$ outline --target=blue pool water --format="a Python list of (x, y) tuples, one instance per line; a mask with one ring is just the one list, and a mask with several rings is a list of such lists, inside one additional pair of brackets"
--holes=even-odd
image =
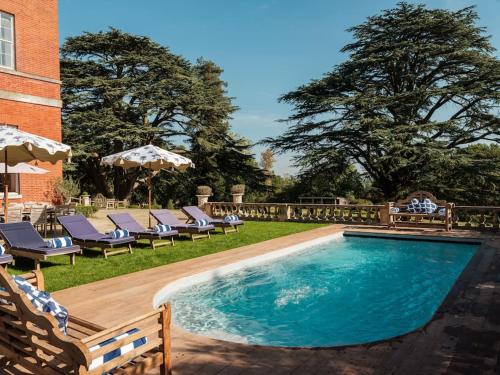
[(233, 273), (207, 283), (199, 284), (180, 291), (172, 296), (175, 323), (190, 331), (211, 337), (259, 345), (317, 347), (365, 343), (393, 337), (413, 330), (423, 325), (431, 318), (478, 247), (472, 244), (352, 237), (344, 237), (289, 256)]

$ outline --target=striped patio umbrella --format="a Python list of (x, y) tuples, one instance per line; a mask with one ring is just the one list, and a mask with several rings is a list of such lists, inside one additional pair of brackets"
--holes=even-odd
[[(153, 171), (177, 169), (183, 171), (190, 167), (194, 167), (193, 162), (187, 158), (153, 145), (143, 146), (104, 157), (101, 160), (101, 164), (120, 167), (125, 169), (141, 167), (149, 169), (148, 180), (148, 204), (149, 210), (151, 210), (152, 198), (152, 179)], [(151, 228), (151, 218), (149, 214), (149, 225)]]
[(47, 138), (46, 138), (22, 131), (12, 126), (0, 125), (0, 162), (4, 164), (4, 201), (5, 219), (7, 222), (8, 212), (8, 193), (9, 189), (8, 182), (8, 166), (14, 166), (20, 163), (28, 162), (36, 160), (54, 164), (60, 160), (65, 160), (71, 158), (71, 147)]

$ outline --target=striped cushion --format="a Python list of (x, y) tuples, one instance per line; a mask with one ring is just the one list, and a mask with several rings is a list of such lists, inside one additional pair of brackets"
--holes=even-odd
[(438, 211), (438, 215), (441, 216), (446, 216), (446, 208), (440, 208)]
[(1, 243), (0, 245), (0, 255), (4, 255), (6, 252), (5, 248)]
[(208, 220), (204, 219), (199, 219), (194, 222), (194, 225), (199, 226), (205, 226), (209, 225), (209, 224)]
[(171, 227), (168, 225), (160, 224), (153, 226), (153, 230), (156, 232), (162, 233), (163, 232), (167, 232), (171, 231)]
[[(93, 370), (102, 365), (112, 360), (128, 353), (141, 346), (146, 344), (148, 342), (147, 337), (142, 337), (128, 344), (103, 355), (103, 356), (97, 358), (92, 361), (89, 367), (89, 370)], [(139, 329), (135, 328), (130, 330), (123, 334), (114, 337), (100, 343), (90, 348), (90, 353), (104, 347), (112, 343), (129, 336), (139, 331)]]
[(53, 238), (47, 241), (47, 246), (50, 248), (61, 248), (65, 247), (72, 246), (72, 242), (71, 238), (66, 236), (67, 237), (63, 237)]
[(226, 222), (238, 221), (239, 219), (240, 218), (236, 215), (229, 215), (225, 217), (224, 220)]
[(122, 238), (129, 237), (129, 231), (126, 229), (120, 230), (122, 229), (118, 229), (110, 233), (111, 237), (114, 239), (118, 239)]
[(13, 276), (13, 279), (16, 284), (26, 295), (35, 308), (41, 312), (49, 313), (50, 315), (54, 316), (58, 323), (59, 328), (65, 335), (68, 325), (68, 314), (67, 310), (53, 299), (48, 292), (42, 291), (39, 290), (20, 276)]

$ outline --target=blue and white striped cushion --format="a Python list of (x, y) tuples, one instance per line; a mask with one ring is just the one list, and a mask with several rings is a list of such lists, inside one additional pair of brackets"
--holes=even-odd
[(72, 242), (71, 238), (66, 236), (67, 237), (63, 237), (53, 238), (47, 241), (47, 246), (50, 248), (61, 248), (65, 247), (72, 246)]
[(65, 335), (68, 325), (68, 314), (67, 310), (53, 299), (48, 292), (38, 290), (23, 278), (19, 276), (13, 276), (13, 279), (16, 284), (26, 295), (35, 308), (41, 312), (49, 313), (50, 315), (54, 316), (58, 323), (59, 328)]
[(446, 208), (439, 208), (438, 213), (439, 216), (446, 216)]
[[(147, 337), (142, 337), (128, 344), (103, 355), (103, 356), (97, 358), (92, 361), (89, 367), (89, 370), (93, 370), (102, 365), (114, 359), (124, 355), (143, 345), (148, 343)], [(139, 331), (139, 329), (135, 328), (130, 330), (123, 334), (116, 336), (94, 346), (89, 349), (90, 353), (108, 345), (131, 335)]]
[(126, 229), (116, 229), (116, 230), (111, 232), (110, 234), (113, 239), (118, 239), (122, 238), (129, 237), (129, 231)]
[(400, 212), (400, 208), (396, 207), (391, 207), (390, 209), (390, 213), (391, 213), (395, 214)]
[(238, 216), (233, 214), (234, 215), (229, 215), (224, 218), (224, 221), (227, 222), (238, 221), (239, 219), (239, 217)]
[(208, 220), (204, 219), (199, 219), (194, 222), (194, 225), (199, 226), (205, 226), (209, 225), (209, 224)]
[(0, 245), (0, 255), (4, 255), (6, 252), (5, 248), (1, 243)]
[(168, 225), (162, 224), (158, 224), (153, 227), (154, 231), (160, 233), (164, 232), (168, 232), (171, 231), (171, 227)]

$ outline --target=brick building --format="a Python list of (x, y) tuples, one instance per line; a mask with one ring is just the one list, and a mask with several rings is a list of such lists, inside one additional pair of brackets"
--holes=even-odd
[[(0, 124), (7, 124), (16, 126), (22, 130), (59, 141), (61, 140), (61, 114), (59, 52), (58, 17), (57, 0), (0, 0)], [(50, 170), (46, 175), (10, 175), (10, 196), (11, 202), (34, 201), (52, 201), (53, 182), (62, 175), (62, 163), (54, 165), (47, 163), (38, 163), (39, 167)]]

